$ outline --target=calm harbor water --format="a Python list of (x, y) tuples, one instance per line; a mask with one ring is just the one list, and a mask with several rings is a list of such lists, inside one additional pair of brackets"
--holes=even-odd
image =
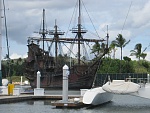
[(150, 113), (150, 100), (137, 97), (133, 96), (125, 95), (115, 95), (112, 101), (106, 104), (98, 106), (93, 108), (87, 109), (86, 107), (78, 109), (58, 109), (53, 106), (51, 106), (51, 100), (40, 100), (32, 101), (34, 100), (21, 102), (16, 103), (4, 104), (0, 104), (0, 113)]

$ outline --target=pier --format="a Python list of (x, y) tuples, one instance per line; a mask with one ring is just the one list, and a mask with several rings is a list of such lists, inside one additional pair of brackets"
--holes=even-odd
[[(34, 99), (33, 100), (39, 99), (40, 100), (48, 99), (53, 100), (61, 100), (62, 98), (62, 96), (60, 95), (50, 95), (38, 96), (30, 95), (22, 94), (24, 95), (15, 96), (11, 96), (1, 95), (0, 98), (0, 104), (4, 104), (18, 102), (23, 101), (30, 100)], [(71, 96), (70, 94), (69, 99), (75, 98), (79, 98), (79, 96)]]
[[(69, 91), (68, 94), (69, 94), (68, 96), (68, 100), (67, 104), (62, 103), (62, 99), (63, 99), (62, 95), (62, 91), (60, 90), (45, 90), (45, 92), (43, 96), (36, 96), (32, 93), (22, 93), (19, 95), (0, 95), (0, 104), (4, 104), (13, 103), (25, 101), (32, 100), (52, 100), (51, 103), (51, 105), (56, 107), (57, 108), (65, 107), (68, 108), (80, 108), (85, 106), (82, 101), (82, 96), (80, 95), (80, 91), (76, 90)], [(78, 102), (74, 99), (78, 99), (77, 98), (81, 100)]]

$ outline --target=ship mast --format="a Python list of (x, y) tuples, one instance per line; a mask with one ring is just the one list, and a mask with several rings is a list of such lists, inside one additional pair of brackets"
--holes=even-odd
[(2, 75), (1, 64), (2, 50), (2, 0), (0, 0), (0, 86), (2, 86)]
[(79, 0), (79, 12), (78, 25), (78, 40), (79, 38), (78, 43), (78, 63), (80, 66), (80, 46), (81, 32), (81, 3), (80, 2), (82, 1)]
[(57, 56), (58, 50), (58, 46), (57, 48), (58, 39), (57, 30), (56, 19), (55, 21), (55, 27), (54, 25), (55, 32), (54, 36), (55, 40), (55, 54), (56, 64), (57, 66), (57, 58), (58, 54)]
[(107, 37), (106, 35), (107, 39), (107, 46), (106, 44), (107, 47), (106, 48), (108, 49), (108, 42), (109, 38), (108, 29), (108, 24), (107, 27)]
[[(44, 40), (46, 37), (47, 32), (48, 33), (46, 29), (45, 28), (45, 9), (43, 9), (43, 15), (42, 26), (42, 30), (41, 28), (39, 34), (42, 34), (43, 44), (43, 52), (44, 50)], [(44, 55), (44, 52), (43, 53)]]
[(81, 32), (81, 3), (80, 2), (82, 1), (79, 0), (79, 11), (78, 24), (78, 34), (77, 32), (78, 38), (78, 63), (80, 66), (80, 46)]
[(81, 19), (81, 0), (78, 0), (78, 14), (79, 12), (77, 26), (73, 28), (72, 28), (71, 32), (76, 34), (75, 38), (60, 38), (59, 35), (64, 35), (64, 32), (60, 32), (58, 29), (58, 27), (55, 20), (55, 23), (54, 30), (50, 30), (49, 33), (49, 35), (53, 35), (55, 37), (51, 38), (47, 38), (44, 36), (48, 33), (44, 28), (45, 23), (44, 25), (45, 10), (43, 10), (43, 26), (42, 33), (41, 33), (43, 37), (44, 38), (32, 37), (28, 37), (29, 40), (32, 40), (43, 41), (43, 50), (44, 48), (44, 41), (49, 41), (53, 43), (54, 41), (55, 43), (55, 62), (57, 66), (58, 47), (58, 43), (62, 42), (64, 43), (68, 43), (77, 42), (78, 46), (77, 44), (78, 48), (77, 46), (78, 49), (77, 56), (78, 57), (77, 60), (79, 66), (81, 61), (81, 58), (80, 60), (81, 54), (81, 46), (80, 48), (81, 40), (83, 45), (83, 42), (102, 42), (106, 40), (102, 39), (93, 39), (83, 38), (82, 35), (87, 32), (87, 30), (83, 28), (81, 22), (82, 24)]
[(73, 28), (72, 31), (72, 33), (76, 33), (78, 38), (77, 41), (78, 39), (78, 54), (77, 52), (78, 60), (78, 65), (80, 65), (80, 56), (81, 56), (80, 52), (81, 54), (80, 49), (81, 40), (84, 40), (82, 38), (82, 34), (87, 32), (87, 30), (83, 29), (81, 23), (81, 0), (78, 1), (79, 3), (78, 2), (79, 8), (78, 12), (79, 10), (78, 23), (77, 28)]
[(59, 35), (64, 35), (64, 32), (58, 31), (58, 27), (56, 23), (56, 19), (55, 22), (54, 30), (50, 30), (49, 33), (49, 35), (53, 35), (54, 37), (52, 41), (53, 42), (54, 40), (55, 44), (55, 61), (57, 67), (58, 59), (57, 61), (58, 53), (58, 47), (59, 39)]
[(43, 34), (42, 32), (43, 40), (43, 51), (44, 49), (44, 44), (45, 32), (44, 34), (45, 28), (45, 9), (43, 9)]

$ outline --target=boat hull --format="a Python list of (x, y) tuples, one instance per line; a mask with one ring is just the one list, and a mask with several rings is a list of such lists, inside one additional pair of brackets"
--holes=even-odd
[[(68, 88), (71, 89), (86, 89), (84, 88), (88, 89), (92, 87), (96, 72), (96, 69), (98, 68), (93, 68), (93, 70), (87, 74), (78, 74), (72, 70), (71, 71), (70, 75), (68, 77)], [(54, 89), (58, 88), (58, 89), (62, 88), (63, 80), (62, 81), (63, 76), (62, 73), (58, 75), (50, 74), (50, 73), (47, 75), (42, 75), (40, 79), (40, 84), (42, 85), (39, 85), (43, 88), (52, 88), (50, 89), (56, 88)], [(34, 88), (35, 88), (37, 83), (36, 76), (35, 74), (33, 79), (29, 78), (28, 77), (31, 87)]]
[(111, 93), (109, 93), (103, 90), (102, 87), (97, 87), (99, 88), (95, 88), (87, 90), (83, 96), (83, 102), (84, 104), (97, 105), (103, 104), (108, 102), (112, 100), (113, 96), (113, 94)]
[[(36, 88), (37, 80), (37, 72), (40, 71), (41, 75), (40, 82), (40, 86), (43, 88), (62, 88), (63, 68), (64, 65), (66, 64), (70, 64), (69, 60), (68, 62), (69, 57), (65, 57), (61, 56), (62, 57), (57, 58), (57, 63), (55, 63), (55, 57), (49, 56), (49, 54), (41, 49), (41, 48), (38, 47), (40, 46), (33, 43), (32, 43), (28, 45), (28, 56), (25, 63), (25, 70), (24, 74), (29, 81), (32, 88)], [(97, 71), (101, 62), (101, 59), (97, 59), (97, 60), (85, 63), (78, 64), (72, 63), (70, 67), (69, 68), (69, 72), (70, 74), (68, 76), (69, 80), (69, 84), (68, 85), (69, 89), (79, 89), (84, 88), (82, 89), (88, 88), (88, 89), (92, 87), (96, 74)], [(76, 60), (75, 58), (74, 60)]]

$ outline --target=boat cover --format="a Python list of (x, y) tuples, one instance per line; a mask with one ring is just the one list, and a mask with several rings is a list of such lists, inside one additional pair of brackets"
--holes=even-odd
[(126, 82), (123, 80), (113, 80), (113, 82), (108, 82), (102, 86), (102, 89), (106, 91), (111, 93), (122, 94), (126, 94), (133, 93), (138, 91), (140, 87), (141, 86), (137, 84), (129, 81), (127, 82)]

